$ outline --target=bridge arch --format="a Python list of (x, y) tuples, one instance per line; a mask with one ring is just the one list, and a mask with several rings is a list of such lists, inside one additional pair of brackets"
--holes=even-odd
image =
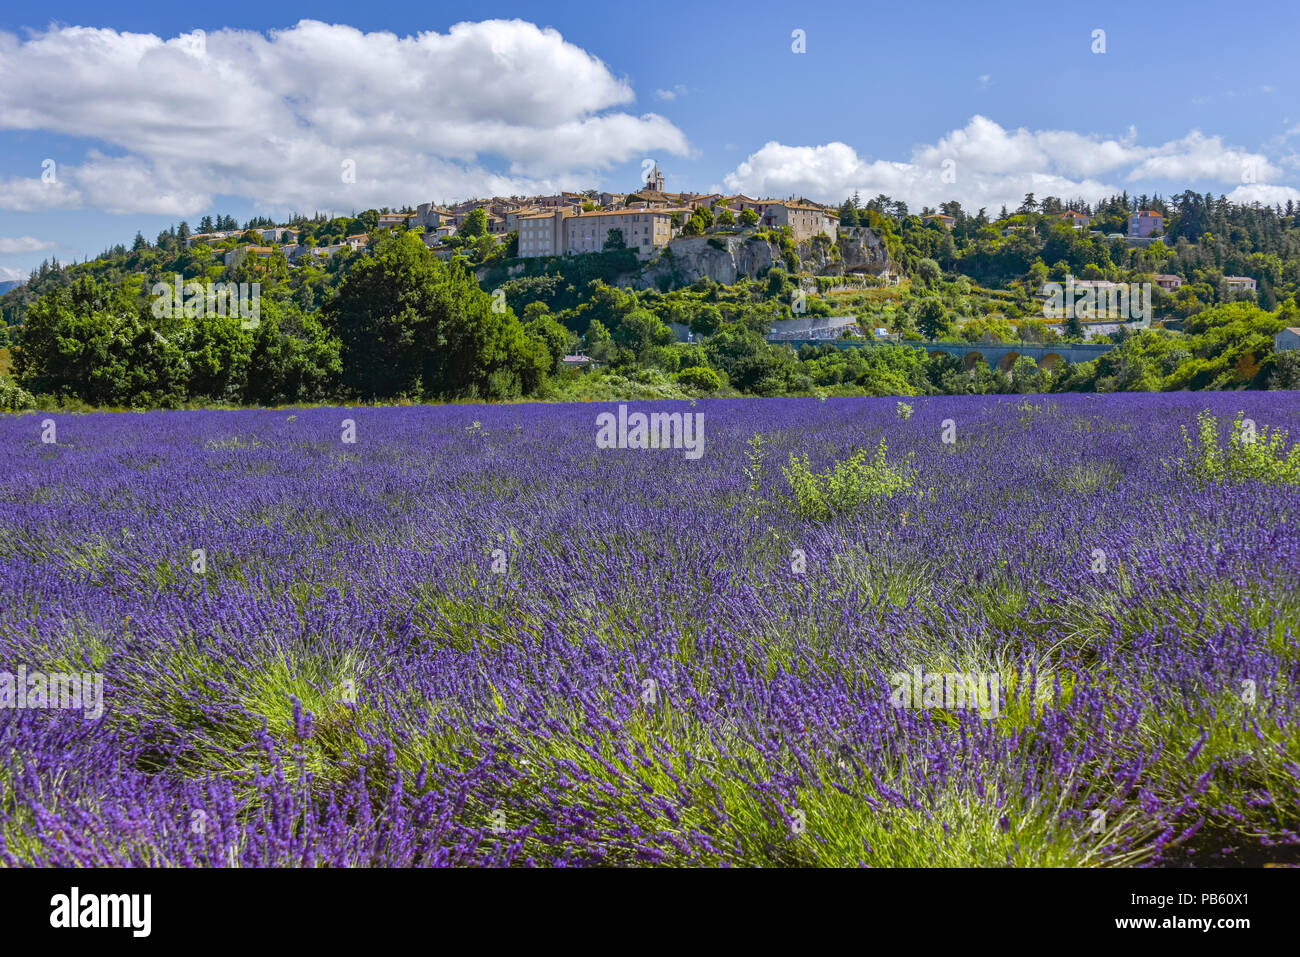
[(1040, 357), (1038, 361), (1039, 367), (1050, 372), (1055, 372), (1060, 367), (1065, 365), (1065, 360), (1058, 352), (1049, 352)]
[(1022, 353), (1008, 349), (1001, 357), (998, 361), (996, 367), (1000, 372), (1009, 373), (1017, 360), (1021, 357)]
[(963, 369), (968, 372), (972, 371), (978, 363), (984, 363), (987, 367), (989, 364), (983, 353), (977, 350), (971, 350), (964, 354), (962, 360)]

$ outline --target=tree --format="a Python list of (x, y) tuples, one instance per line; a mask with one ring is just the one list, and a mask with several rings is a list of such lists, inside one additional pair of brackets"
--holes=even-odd
[(1012, 385), (1016, 392), (1022, 394), (1039, 391), (1040, 385), (1040, 370), (1035, 360), (1028, 356), (1019, 356), (1012, 367), (1010, 376)]
[(697, 335), (708, 336), (713, 334), (722, 326), (723, 316), (720, 310), (716, 305), (706, 303), (698, 306), (689, 323), (690, 331)]
[(1268, 384), (1269, 389), (1276, 390), (1300, 390), (1300, 350), (1293, 349), (1275, 353), (1273, 366), (1274, 370)]
[(474, 239), (487, 234), (487, 214), (481, 207), (470, 211), (463, 223), (457, 231), (458, 236), (468, 239)]
[(341, 345), (344, 387), (365, 399), (417, 394), (447, 398), (507, 398), (536, 391), (544, 380), (550, 357), (542, 344), (526, 334), (512, 310), (494, 308), (494, 299), (481, 289), (472, 274), (458, 264), (446, 264), (431, 253), (415, 233), (405, 232), (384, 238), (353, 267), (333, 300), (323, 310)]
[[(534, 310), (525, 323), (524, 329), (530, 336), (543, 344), (551, 360), (550, 371), (557, 369), (562, 359), (569, 354), (576, 337), (570, 330), (556, 320), (544, 307), (540, 311)], [(530, 307), (542, 304), (531, 302)]]
[(607, 363), (612, 362), (617, 358), (617, 348), (608, 329), (599, 319), (591, 321), (583, 338), (585, 353), (595, 361)]
[(31, 392), (74, 397), (92, 405), (172, 407), (185, 400), (188, 365), (180, 346), (146, 320), (133, 298), (121, 287), (83, 276), (70, 286), (54, 289), (29, 306), (22, 337), (14, 356), (14, 369), (21, 384)]
[(736, 222), (735, 215), (731, 209), (724, 207), (718, 212), (716, 220), (719, 225), (735, 225)]
[(653, 313), (643, 308), (637, 308), (624, 317), (614, 334), (615, 341), (631, 349), (639, 362), (645, 362), (655, 347), (671, 344), (674, 340), (673, 332)]
[(923, 258), (917, 261), (915, 269), (917, 278), (928, 284), (936, 282), (942, 277), (942, 271), (936, 261), (930, 258)]
[(764, 394), (774, 393), (782, 388), (794, 362), (793, 353), (788, 350), (780, 352), (771, 348), (759, 333), (731, 324), (712, 337), (704, 346), (711, 366), (726, 373), (731, 384), (737, 389)]
[(246, 380), (252, 337), (251, 331), (242, 328), (242, 320), (236, 315), (205, 315), (187, 322), (175, 337), (186, 356), (188, 367), (186, 389), (187, 397), (221, 401), (238, 401)]
[(619, 250), (627, 248), (622, 230), (618, 228), (610, 228), (607, 233), (607, 237), (603, 248), (606, 250)]
[(916, 323), (918, 329), (928, 340), (933, 340), (948, 328), (948, 319), (942, 302), (936, 297), (931, 296), (923, 299), (918, 307)]
[(750, 227), (758, 223), (760, 218), (756, 211), (751, 208), (746, 208), (741, 212), (739, 221), (742, 226)]
[(281, 303), (265, 298), (261, 303), (258, 327), (254, 330), (242, 398), (244, 403), (269, 405), (296, 402), (321, 402), (336, 394), (342, 369), (339, 341), (329, 335), (315, 315), (304, 314), (292, 303)]

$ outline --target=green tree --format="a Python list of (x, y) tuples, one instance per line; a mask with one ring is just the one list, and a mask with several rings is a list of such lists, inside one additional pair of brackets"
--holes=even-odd
[(446, 264), (433, 255), (413, 232), (381, 239), (371, 255), (363, 257), (353, 267), (333, 300), (325, 308), (325, 315), (340, 340), (344, 387), (367, 399), (419, 393), (442, 398), (505, 398), (535, 391), (544, 379), (550, 358), (543, 344), (527, 335), (511, 310), (494, 308), (494, 299), (482, 290), (472, 275), (458, 264)]
[(141, 313), (139, 306), (121, 286), (82, 277), (70, 286), (53, 289), (28, 307), (25, 327), (14, 357), (15, 373), (21, 384), (32, 393), (73, 397), (93, 405), (171, 407), (185, 400), (188, 365), (181, 349), (171, 337), (163, 335)]
[(939, 281), (942, 277), (942, 271), (938, 263), (933, 258), (922, 258), (917, 261), (915, 272), (917, 278), (922, 281), (931, 284)]
[(583, 338), (585, 353), (594, 360), (604, 363), (613, 363), (617, 358), (617, 348), (607, 327), (600, 320), (596, 319), (591, 321)]
[(322, 402), (336, 394), (342, 369), (339, 341), (330, 336), (316, 316), (302, 313), (295, 304), (262, 300), (259, 323), (254, 331), (242, 401), (249, 404), (276, 405), (297, 402)]
[(541, 312), (534, 312), (524, 324), (525, 331), (533, 338), (543, 344), (550, 358), (550, 371), (557, 369), (564, 356), (569, 354), (576, 339), (576, 335), (559, 322), (543, 308)]
[(927, 339), (932, 340), (947, 330), (949, 324), (946, 311), (941, 300), (932, 296), (923, 299), (917, 309), (916, 324), (918, 329)]
[(457, 231), (457, 236), (467, 239), (475, 239), (487, 234), (487, 214), (481, 207), (469, 212), (461, 226)]
[(631, 350), (639, 362), (645, 362), (655, 347), (671, 344), (674, 340), (673, 332), (653, 313), (646, 309), (639, 308), (626, 315), (614, 333), (615, 340)]

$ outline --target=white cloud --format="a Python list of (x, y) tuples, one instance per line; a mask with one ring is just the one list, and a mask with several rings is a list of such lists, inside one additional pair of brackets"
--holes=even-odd
[(1207, 137), (1196, 130), (1179, 140), (1152, 147), (1139, 146), (1133, 127), (1122, 138), (1106, 138), (1061, 130), (1009, 130), (978, 114), (965, 127), (947, 133), (936, 144), (917, 146), (906, 161), (869, 160), (839, 141), (818, 146), (790, 146), (770, 141), (723, 178), (727, 189), (757, 196), (802, 195), (825, 202), (839, 202), (856, 190), (866, 199), (883, 192), (916, 208), (956, 198), (971, 209), (1018, 206), (1026, 192), (1092, 201), (1151, 183), (1153, 192), (1157, 181), (1178, 189), (1208, 179), (1265, 195), (1271, 189), (1285, 201), (1291, 187), (1263, 185), (1284, 175), (1266, 156), (1226, 146), (1219, 137)]
[(56, 246), (53, 241), (40, 240), (30, 235), (16, 238), (0, 237), (0, 254), (14, 254), (35, 252), (52, 249)]
[(1284, 205), (1289, 201), (1300, 202), (1300, 190), (1289, 186), (1279, 185), (1251, 184), (1238, 186), (1226, 195), (1228, 200), (1235, 203), (1246, 205), (1258, 202), (1264, 205)]
[(671, 89), (656, 89), (654, 95), (659, 99), (665, 101), (673, 101), (679, 96), (685, 95), (688, 91), (687, 87), (681, 84), (677, 84)]
[(1170, 180), (1182, 183), (1203, 180), (1243, 183), (1258, 182), (1281, 177), (1282, 171), (1262, 155), (1226, 147), (1220, 137), (1206, 137), (1197, 130), (1180, 140), (1160, 147), (1128, 174), (1130, 182), (1155, 179)]
[(992, 85), (993, 81), (991, 76), (986, 74), (987, 75), (981, 75), (977, 78), (978, 88), (981, 90), (986, 90)]
[[(404, 37), (305, 20), (290, 28), (263, 33), (232, 29), (169, 38), (82, 27), (52, 27), (25, 40), (0, 32), (0, 129), (36, 130), (97, 140), (115, 155), (92, 150), (85, 158), (61, 158), (58, 184), (43, 184), (37, 176), (0, 182), (0, 208), (28, 210), (88, 206), (108, 211), (192, 215), (208, 207), (216, 194), (244, 195), (267, 209), (353, 209), (501, 193), (542, 191), (586, 185), (602, 170), (658, 150), (682, 156), (690, 151), (686, 136), (662, 116), (626, 112), (636, 96), (602, 61), (550, 30), (519, 20), (456, 24), (443, 34), (431, 32)], [(343, 163), (355, 162), (355, 183), (344, 183)]]
[(0, 266), (0, 281), (24, 280), (28, 278), (31, 270), (25, 270), (13, 267)]

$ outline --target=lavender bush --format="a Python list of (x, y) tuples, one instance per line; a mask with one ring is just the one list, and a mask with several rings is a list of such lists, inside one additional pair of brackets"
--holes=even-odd
[[(914, 415), (901, 418), (892, 400), (704, 400), (706, 452), (696, 461), (673, 449), (597, 449), (595, 404), (58, 415), (56, 441), (42, 441), (44, 413), (0, 418), (0, 672), (104, 676), (102, 714), (9, 697), (0, 715), (0, 859), (10, 865), (355, 866), (374, 865), (1098, 865), (1292, 861), (1300, 812), (1300, 487), (1254, 479), (1192, 482), (1174, 466), (1200, 411), (1300, 433), (1296, 394), (1223, 394), (914, 399)], [(883, 443), (922, 488), (808, 519), (793, 505), (780, 465), (794, 456), (822, 475)], [(633, 404), (644, 411), (688, 411), (667, 402)]]

